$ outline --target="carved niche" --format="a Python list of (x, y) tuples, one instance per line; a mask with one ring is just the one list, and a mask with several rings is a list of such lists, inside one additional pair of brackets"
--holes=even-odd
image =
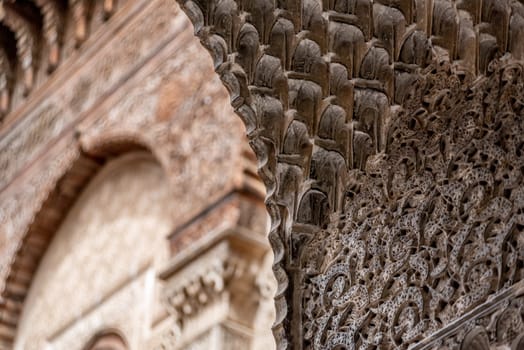
[[(275, 254), (274, 271), (280, 287), (275, 298), (277, 310), (274, 332), (280, 349), (402, 349), (413, 348), (486, 349), (498, 347), (522, 348), (522, 329), (515, 325), (522, 323), (521, 293), (507, 291), (519, 289), (524, 276), (524, 98), (523, 59), (524, 3), (513, 0), (213, 0), (180, 0), (204, 46), (210, 50), (216, 70), (230, 93), (232, 104), (246, 125), (248, 135), (259, 160), (260, 172), (268, 190), (267, 204), (272, 220), (270, 238)], [(499, 297), (511, 306), (512, 316), (504, 316), (489, 305)], [(467, 324), (468, 333), (454, 334), (456, 323)], [(492, 323), (514, 321), (511, 327), (496, 327)]]

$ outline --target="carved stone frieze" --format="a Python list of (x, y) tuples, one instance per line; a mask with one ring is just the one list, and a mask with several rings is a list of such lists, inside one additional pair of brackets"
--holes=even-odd
[[(203, 308), (221, 298), (222, 294), (227, 293), (227, 285), (231, 283), (234, 278), (238, 278), (246, 273), (246, 263), (238, 259), (227, 259), (224, 254), (229, 254), (223, 249), (219, 249), (213, 252), (213, 257), (206, 260), (205, 265), (197, 271), (198, 267), (193, 267), (191, 275), (184, 281), (178, 280), (169, 284), (164, 292), (167, 306), (174, 318), (175, 323), (182, 327), (184, 320), (196, 315), (200, 314)], [(200, 261), (198, 265), (203, 265)]]
[(292, 0), (286, 1), (180, 0), (204, 46), (210, 51), (218, 74), (230, 92), (232, 105), (246, 125), (248, 136), (259, 161), (259, 171), (268, 191), (267, 204), (272, 220), (270, 239), (276, 255), (274, 269), (279, 285), (276, 297), (277, 315), (274, 331), (280, 349), (403, 349), (417, 344), (523, 278), (524, 262), (523, 182), (523, 46), (519, 36), (524, 29), (524, 6), (520, 1), (382, 0)]

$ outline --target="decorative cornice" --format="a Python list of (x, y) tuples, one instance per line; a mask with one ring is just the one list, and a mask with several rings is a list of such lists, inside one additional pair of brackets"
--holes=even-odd
[(223, 249), (214, 249), (212, 252), (212, 257), (203, 257), (204, 263), (198, 262), (200, 266), (191, 268), (192, 271), (191, 276), (184, 276), (187, 278), (176, 279), (176, 282), (168, 283), (164, 291), (165, 299), (165, 303), (176, 324), (183, 328), (184, 319), (197, 315), (203, 308), (217, 300), (227, 291), (227, 286), (231, 281), (233, 277), (245, 273), (245, 264), (232, 258), (228, 258), (228, 248)]

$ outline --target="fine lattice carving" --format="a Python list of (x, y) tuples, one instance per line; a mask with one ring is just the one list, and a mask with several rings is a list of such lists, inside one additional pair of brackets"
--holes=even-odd
[(276, 296), (277, 318), (273, 329), (280, 348), (351, 349), (402, 349), (418, 343), (486, 301), (488, 297), (521, 281), (523, 272), (523, 180), (522, 63), (524, 47), (520, 38), (524, 30), (524, 4), (511, 0), (288, 0), (282, 1), (180, 0), (204, 46), (210, 51), (215, 68), (230, 93), (233, 106), (246, 125), (248, 135), (259, 160), (259, 170), (268, 190), (267, 204), (272, 220), (270, 238), (275, 254), (274, 272), (280, 285)]
[[(413, 110), (407, 108), (394, 117), (388, 132), (387, 154), (370, 157), (365, 171), (351, 170), (344, 215), (332, 220), (329, 229), (316, 233), (300, 256), (303, 275), (303, 319), (306, 330), (305, 339), (314, 348), (333, 348), (342, 345), (350, 349), (366, 349), (377, 346), (394, 349), (414, 344), (449, 324), (486, 300), (490, 296), (524, 279), (524, 193), (522, 183), (524, 124), (518, 117), (521, 113), (519, 101), (523, 101), (521, 66), (502, 62), (487, 78), (465, 89), (445, 67), (429, 67), (437, 73), (426, 76), (416, 86), (421, 95), (408, 98), (427, 101), (430, 106)], [(494, 101), (486, 107), (485, 101)]]

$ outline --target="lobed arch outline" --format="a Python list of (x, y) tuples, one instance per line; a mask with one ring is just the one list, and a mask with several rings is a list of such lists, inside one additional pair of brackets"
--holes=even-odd
[[(275, 298), (277, 316), (273, 329), (278, 349), (302, 349), (303, 331), (297, 260), (301, 245), (326, 227), (324, 220), (313, 221), (309, 215), (301, 215), (302, 205), (310, 212), (323, 208), (322, 215), (328, 222), (344, 213), (337, 199), (343, 197), (352, 180), (346, 177), (354, 170), (376, 170), (368, 160), (388, 156), (392, 140), (391, 125), (398, 116), (423, 110), (450, 109), (448, 96), (420, 96), (427, 82), (434, 81), (444, 89), (453, 84), (464, 89), (485, 89), (489, 80), (511, 65), (521, 72), (524, 58), (524, 46), (519, 38), (524, 32), (524, 3), (515, 1), (385, 0), (286, 0), (282, 1), (260, 0), (177, 0), (194, 25), (194, 31), (212, 57), (216, 71), (230, 94), (231, 104), (245, 124), (250, 143), (259, 161), (259, 173), (267, 189), (266, 203), (271, 219), (270, 241), (275, 254), (274, 271), (279, 286)], [(298, 193), (303, 198), (316, 198), (309, 203), (299, 202)], [(316, 197), (301, 195), (314, 188)], [(302, 236), (294, 239), (294, 232)]]

